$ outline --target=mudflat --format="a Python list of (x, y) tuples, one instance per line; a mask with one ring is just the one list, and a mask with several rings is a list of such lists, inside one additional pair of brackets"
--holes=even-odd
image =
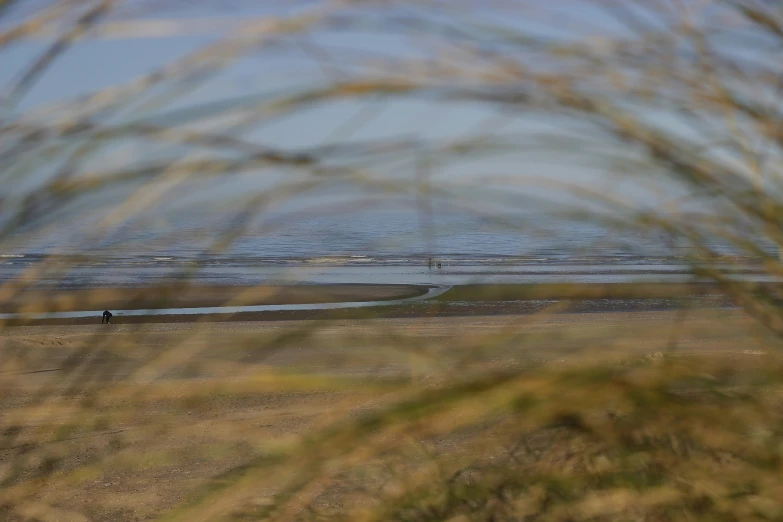
[(172, 284), (147, 287), (105, 287), (74, 289), (34, 289), (16, 290), (9, 288), (5, 290), (5, 299), (0, 299), (0, 312), (33, 312), (114, 309), (147, 309), (189, 307), (213, 307), (227, 304), (243, 305), (322, 303), (353, 301), (380, 301), (417, 296), (426, 292), (426, 288), (418, 285), (330, 284), (296, 285), (268, 285), (246, 286), (185, 284), (179, 285)]
[[(438, 297), (410, 303), (389, 303), (382, 306), (365, 306), (347, 309), (282, 310), (203, 314), (132, 315), (116, 314), (112, 321), (118, 324), (308, 320), (339, 320), (379, 318), (451, 317), (505, 315), (529, 315), (556, 306), (561, 313), (650, 311), (684, 308), (707, 308), (726, 307), (733, 304), (712, 284), (651, 283), (637, 285), (625, 284), (588, 284), (463, 285), (452, 287)], [(429, 287), (422, 285), (350, 284), (327, 285), (292, 285), (286, 286), (264, 285), (250, 287), (189, 285), (130, 288), (98, 288), (60, 291), (26, 290), (7, 298), (0, 312), (20, 312), (126, 310), (149, 310), (167, 308), (189, 308), (254, 305), (321, 304), (327, 303), (391, 301), (424, 295)], [(100, 312), (93, 317), (44, 319), (20, 319), (6, 320), (5, 325), (86, 325), (100, 322)]]

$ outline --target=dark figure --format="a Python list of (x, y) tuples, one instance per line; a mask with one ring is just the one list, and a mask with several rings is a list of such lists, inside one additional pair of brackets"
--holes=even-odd
[(106, 324), (110, 324), (111, 318), (113, 314), (107, 310), (105, 310), (102, 315), (102, 323), (100, 324), (104, 324), (104, 320)]
[(431, 269), (432, 269), (433, 265), (433, 261), (431, 257), (428, 260), (428, 268)]
[(437, 264), (437, 268), (440, 269), (442, 268), (442, 266), (441, 262), (438, 262)]

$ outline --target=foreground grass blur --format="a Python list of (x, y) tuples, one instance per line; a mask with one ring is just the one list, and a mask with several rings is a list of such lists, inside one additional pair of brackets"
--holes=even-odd
[[(21, 2), (1, 2), (0, 52), (25, 38), (42, 45), (2, 90), (0, 102), (0, 246), (13, 246), (29, 235), (62, 232), (69, 216), (97, 204), (96, 215), (78, 241), (85, 251), (120, 248), (123, 228), (137, 218), (166, 242), (177, 236), (148, 216), (206, 181), (208, 193), (248, 173), (286, 175), (279, 184), (245, 191), (230, 202), (232, 217), (223, 228), (210, 228), (199, 259), (181, 272), (175, 285), (54, 299), (45, 284), (67, 276), (75, 257), (48, 255), (0, 288), (0, 305), (6, 311), (68, 308), (163, 306), (184, 295), (198, 273), (199, 262), (227, 248), (253, 218), (308, 193), (353, 187), (412, 198), (426, 220), (432, 198), (491, 213), (530, 202), (516, 173), (466, 185), (457, 175), (438, 182), (422, 167), (415, 182), (387, 175), (424, 149), (433, 168), (481, 155), (545, 146), (582, 157), (637, 181), (666, 179), (664, 204), (579, 186), (581, 219), (658, 231), (688, 245), (692, 272), (709, 279), (738, 310), (681, 310), (609, 314), (562, 314), (562, 302), (546, 303), (533, 314), (392, 319), (358, 315), (323, 321), (91, 326), (8, 326), (0, 332), (0, 517), (4, 520), (399, 520), (780, 520), (782, 438), (780, 335), (783, 331), (778, 288), (729, 278), (721, 268), (751, 258), (761, 276), (780, 276), (781, 218), (779, 81), (783, 15), (774, 3), (734, 0), (701, 8), (668, 2), (583, 2), (613, 20), (607, 34), (573, 32), (560, 39), (553, 25), (536, 36), (513, 23), (535, 6), (495, 4), (486, 16), (465, 20), (460, 9), (420, 3), (416, 16), (404, 16), (384, 3), (316, 2), (302, 10), (248, 20), (191, 55), (124, 84), (40, 108), (23, 102), (56, 58), (82, 39), (146, 35), (152, 26), (144, 2), (53, 2), (34, 12), (16, 11)], [(271, 147), (253, 139), (251, 131), (317, 105), (372, 96), (385, 101), (407, 96), (476, 104), (505, 113), (521, 111), (563, 123), (563, 132), (540, 141), (496, 132), (501, 123), (493, 114), (477, 132), (437, 142), (405, 139), (349, 140), (355, 121), (315, 147)], [(294, 41), (326, 67), (328, 80), (305, 88), (177, 108), (175, 102), (252, 50), (264, 58)], [(634, 286), (462, 287), (440, 298), (444, 302), (512, 299), (689, 298), (691, 291)], [(428, 38), (422, 52), (382, 58), (348, 50), (340, 63), (306, 38), (347, 29), (398, 32), (407, 38)], [(127, 140), (165, 148), (166, 154), (112, 163), (110, 153)], [(220, 296), (228, 304), (270, 296), (260, 288)], [(717, 237), (734, 245), (733, 257), (714, 246)], [(193, 25), (173, 20), (165, 30), (188, 32)], [(515, 226), (504, 216), (496, 226)]]
[(89, 520), (134, 520), (164, 513), (173, 520), (366, 518), (384, 520), (444, 520), (461, 515), (470, 519), (609, 519), (619, 515), (653, 519), (686, 517), (751, 519), (777, 516), (780, 405), (779, 340), (737, 311), (693, 310), (675, 333), (678, 312), (604, 314), (353, 321), (349, 324), (250, 323), (119, 326), (111, 333), (97, 334), (93, 327), (22, 327), (4, 333), (3, 413), (4, 437), (3, 499), (8, 520), (83, 515)]

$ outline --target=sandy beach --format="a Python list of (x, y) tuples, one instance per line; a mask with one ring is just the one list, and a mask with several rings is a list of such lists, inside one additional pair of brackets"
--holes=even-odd
[[(0, 459), (8, 459), (22, 451), (59, 455), (58, 475), (40, 486), (40, 495), (62, 515), (79, 512), (92, 521), (127, 522), (146, 519), (183, 501), (195, 489), (270, 445), (301, 437), (340, 418), (355, 416), (381, 403), (397, 384), (411, 381), (430, 386), (451, 372), (561, 365), (593, 358), (620, 362), (662, 353), (759, 360), (780, 344), (737, 310), (692, 310), (682, 322), (674, 311), (569, 313), (555, 315), (392, 318), (338, 321), (248, 321), (130, 325), (29, 326), (4, 329), (0, 335), (2, 360), (0, 412), (5, 424), (17, 426), (15, 434), (4, 436)], [(88, 403), (94, 425), (62, 429)], [(260, 483), (267, 493), (274, 491), (275, 480)], [(3, 496), (13, 495), (16, 490), (12, 479)], [(2, 520), (23, 520), (8, 511)], [(305, 382), (285, 375), (311, 375)], [(10, 469), (0, 467), (0, 476), (9, 477)]]
[[(0, 330), (0, 416), (13, 430), (0, 439), (0, 461), (23, 463), (20, 469), (0, 466), (0, 479), (8, 481), (0, 500), (23, 494), (42, 459), (57, 458), (57, 473), (45, 484), (36, 485), (41, 499), (63, 520), (127, 522), (149, 519), (187, 500), (191, 494), (269, 448), (299, 440), (342, 419), (353, 419), (383, 404), (403, 387), (427, 388), (457, 375), (561, 366), (596, 361), (609, 365), (660, 356), (730, 358), (735, 365), (764, 361), (781, 343), (738, 309), (720, 308), (728, 303), (712, 291), (655, 286), (629, 294), (627, 288), (610, 289), (599, 295), (581, 287), (581, 299), (547, 290), (505, 293), (495, 300), (486, 288), (462, 288), (435, 301), (371, 309), (208, 316), (117, 317), (114, 326), (100, 325), (98, 319), (11, 327)], [(336, 287), (259, 288), (256, 294), (237, 288), (195, 288), (176, 296), (178, 305), (209, 304), (243, 295), (252, 302), (308, 302), (313, 299), (390, 299), (419, 294), (421, 288), (377, 285), (343, 285)], [(71, 292), (71, 298), (89, 296), (89, 306), (105, 307), (116, 290)], [(0, 512), (2, 520), (21, 521), (25, 508), (35, 513), (34, 505)], [(279, 484), (271, 476), (258, 481), (262, 497), (274, 493)], [(434, 448), (450, 452), (455, 441), (443, 438)]]

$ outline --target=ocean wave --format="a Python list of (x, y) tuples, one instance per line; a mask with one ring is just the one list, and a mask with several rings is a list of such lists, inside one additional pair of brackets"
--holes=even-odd
[(348, 255), (344, 256), (324, 256), (305, 259), (304, 262), (308, 264), (338, 264), (349, 263), (354, 264), (363, 262), (367, 263), (376, 261), (376, 259), (368, 256), (361, 256)]

